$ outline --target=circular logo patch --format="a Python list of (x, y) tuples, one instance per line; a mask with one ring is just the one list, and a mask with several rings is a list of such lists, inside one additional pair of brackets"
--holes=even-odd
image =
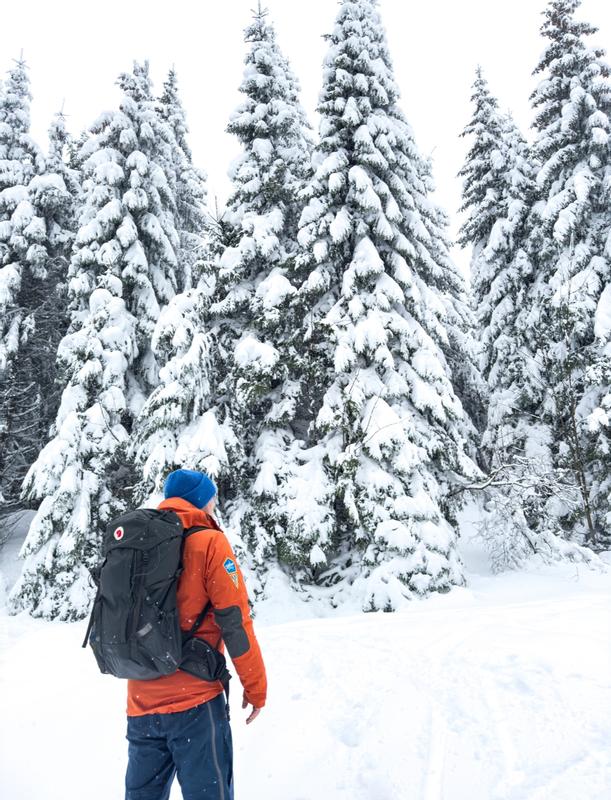
[(124, 530), (122, 527), (118, 527), (114, 532), (114, 538), (118, 541), (120, 541), (124, 536)]

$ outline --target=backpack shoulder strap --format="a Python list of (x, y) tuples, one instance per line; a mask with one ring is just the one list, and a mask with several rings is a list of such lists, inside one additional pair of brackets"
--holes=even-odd
[(201, 531), (210, 530), (214, 530), (207, 526), (197, 525), (192, 527), (184, 529), (184, 537), (186, 538), (192, 534)]
[(196, 632), (202, 623), (204, 619), (208, 613), (213, 607), (211, 602), (209, 600), (196, 619), (188, 633), (185, 637), (185, 642), (188, 641), (194, 637)]
[[(211, 602), (209, 600), (208, 602), (197, 617), (191, 628), (184, 638), (185, 643), (186, 642), (193, 638), (196, 632), (209, 612), (213, 607)], [(184, 539), (195, 533), (200, 531), (213, 530), (211, 527), (198, 525), (185, 529), (184, 534)]]

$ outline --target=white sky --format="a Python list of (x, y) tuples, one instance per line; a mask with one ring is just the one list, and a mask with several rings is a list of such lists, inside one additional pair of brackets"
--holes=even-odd
[[(69, 128), (76, 134), (103, 111), (117, 106), (118, 96), (115, 80), (119, 72), (130, 69), (133, 60), (150, 59), (155, 88), (160, 91), (168, 67), (176, 65), (182, 98), (186, 107), (195, 161), (208, 172), (210, 197), (218, 196), (221, 204), (228, 192), (227, 166), (240, 149), (224, 129), (238, 101), (244, 54), (243, 31), (257, 0), (103, 0), (102, 4), (83, 0), (22, 0), (4, 4), (0, 32), (0, 72), (6, 71), (22, 49), (30, 68), (33, 95), (32, 116), (34, 134), (43, 145), (51, 116), (65, 102)], [(544, 46), (538, 33), (546, 0), (381, 0), (380, 6), (405, 110), (422, 152), (433, 153), (439, 201), (450, 214), (456, 228), (461, 186), (455, 176), (464, 158), (466, 143), (457, 137), (470, 117), (470, 88), (479, 62), (502, 108), (509, 108), (527, 136), (531, 118), (529, 96), (536, 82), (531, 73)], [(337, 10), (337, 0), (266, 0), (282, 48), (302, 85), (302, 101), (312, 121), (322, 78), (321, 64), (328, 45), (321, 36), (331, 30)], [(606, 0), (584, 0), (578, 15), (601, 29), (592, 41), (605, 48), (611, 60), (611, 3)], [(464, 267), (465, 254), (455, 254)]]

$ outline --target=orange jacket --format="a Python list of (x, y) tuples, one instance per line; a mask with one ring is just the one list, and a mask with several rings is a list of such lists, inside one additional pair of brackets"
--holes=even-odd
[[(183, 555), (183, 572), (178, 583), (177, 600), (181, 629), (188, 631), (210, 599), (213, 608), (199, 627), (197, 635), (223, 651), (225, 644), (244, 689), (247, 702), (258, 708), (264, 706), (267, 686), (265, 668), (253, 627), (244, 580), (228, 540), (211, 516), (181, 498), (168, 498), (159, 505), (159, 509), (173, 510), (178, 514), (185, 528), (203, 525), (206, 530), (193, 533), (186, 539)], [(128, 680), (127, 714), (131, 716), (182, 711), (211, 700), (223, 691), (220, 682), (207, 682), (180, 670), (172, 674), (152, 680)]]

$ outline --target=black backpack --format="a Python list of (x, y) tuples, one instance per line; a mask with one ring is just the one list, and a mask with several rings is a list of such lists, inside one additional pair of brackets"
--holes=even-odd
[(227, 694), (230, 675), (223, 654), (194, 635), (212, 606), (208, 603), (188, 632), (182, 632), (179, 623), (176, 592), (178, 580), (182, 572), (182, 553), (186, 537), (207, 528), (199, 526), (185, 530), (178, 515), (170, 510), (139, 509), (127, 513), (110, 522), (106, 529), (103, 546), (104, 560), (93, 576), (98, 587), (83, 647), (90, 643), (101, 672), (121, 678), (149, 680), (174, 673), (179, 668), (210, 682), (220, 680)]

